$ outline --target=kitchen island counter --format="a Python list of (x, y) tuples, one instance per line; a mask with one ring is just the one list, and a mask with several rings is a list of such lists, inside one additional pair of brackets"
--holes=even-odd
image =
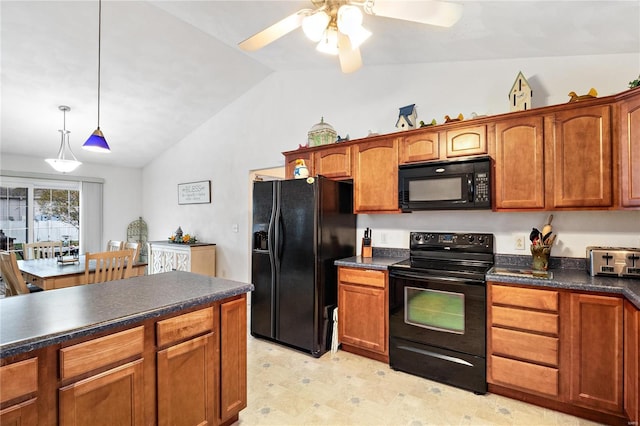
[(254, 285), (185, 272), (174, 271), (167, 273), (136, 277), (128, 279), (66, 288), (0, 299), (0, 358), (16, 355), (46, 346), (124, 326), (201, 305), (243, 294), (253, 290)]

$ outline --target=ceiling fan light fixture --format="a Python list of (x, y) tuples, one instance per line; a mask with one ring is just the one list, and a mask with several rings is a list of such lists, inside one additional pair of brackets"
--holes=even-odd
[(324, 33), (321, 40), (316, 47), (317, 51), (330, 55), (338, 55), (339, 52), (338, 47), (338, 36), (337, 29), (333, 28), (328, 28)]
[(350, 40), (352, 48), (355, 49), (360, 47), (372, 34), (372, 33), (363, 27), (358, 27), (360, 28), (356, 30), (351, 32), (348, 36)]
[(315, 13), (305, 16), (302, 22), (302, 27), (303, 31), (307, 37), (311, 40), (315, 42), (319, 42), (322, 38), (325, 31), (326, 30), (331, 18), (325, 11), (320, 11)]
[(362, 29), (363, 15), (359, 8), (353, 5), (346, 4), (340, 7), (338, 11), (337, 18), (337, 24), (339, 31), (345, 34), (349, 35), (353, 32), (356, 32)]
[(59, 130), (61, 134), (61, 142), (57, 157), (44, 160), (55, 170), (62, 173), (66, 173), (71, 172), (82, 164), (75, 156), (72, 151), (70, 146), (69, 137), (70, 131), (66, 130), (66, 112), (70, 111), (70, 107), (63, 105), (58, 107), (63, 113), (63, 129)]

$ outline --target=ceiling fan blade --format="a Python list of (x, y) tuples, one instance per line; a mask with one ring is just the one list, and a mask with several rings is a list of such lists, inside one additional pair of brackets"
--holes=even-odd
[(338, 32), (338, 40), (339, 58), (341, 69), (343, 73), (350, 73), (359, 69), (362, 65), (362, 61), (360, 51), (358, 48), (353, 49), (349, 37), (346, 35)]
[(301, 26), (303, 18), (312, 11), (308, 9), (303, 9), (279, 21), (267, 28), (239, 43), (239, 47), (243, 50), (248, 51), (255, 51), (269, 44)]
[(418, 1), (378, 0), (373, 0), (373, 2), (367, 1), (364, 8), (367, 13), (377, 16), (409, 21), (443, 27), (450, 27), (456, 23), (460, 18), (462, 14), (462, 5), (443, 1), (429, 0)]

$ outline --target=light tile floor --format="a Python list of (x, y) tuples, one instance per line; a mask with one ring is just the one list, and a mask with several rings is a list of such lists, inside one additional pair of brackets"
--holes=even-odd
[(339, 350), (336, 354), (328, 353), (317, 359), (313, 357), (267, 341), (248, 336), (248, 406), (240, 414), (240, 419), (235, 426), (264, 425), (332, 425), (368, 425), (404, 425), (408, 426), (443, 425), (596, 425), (589, 421), (493, 394), (480, 395), (393, 370), (386, 364)]

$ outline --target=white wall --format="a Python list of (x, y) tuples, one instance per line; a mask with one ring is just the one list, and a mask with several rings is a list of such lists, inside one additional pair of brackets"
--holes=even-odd
[[(104, 217), (103, 236), (104, 240), (102, 245), (106, 247), (106, 241), (110, 239), (118, 240), (126, 240), (126, 235), (128, 224), (142, 216), (142, 169), (106, 166), (94, 164), (83, 163), (78, 169), (68, 175), (100, 178), (104, 179)], [(45, 162), (44, 158), (9, 155), (3, 154), (0, 159), (0, 170), (6, 170), (26, 172), (43, 173), (54, 175), (58, 174)]]
[[(274, 73), (143, 169), (143, 214), (149, 225), (150, 239), (165, 239), (180, 225), (185, 232), (196, 234), (200, 240), (217, 243), (218, 275), (243, 281), (249, 280), (249, 192), (247, 182), (250, 170), (284, 165), (282, 153), (306, 143), (308, 129), (323, 116), (343, 137), (349, 134), (352, 139), (366, 136), (369, 130), (385, 133), (394, 132), (399, 107), (416, 102), (419, 120), (443, 122), (443, 115), (495, 114), (508, 112), (508, 93), (518, 72), (522, 71), (533, 87), (533, 106), (538, 107), (567, 102), (570, 90), (582, 95), (594, 86), (602, 97), (624, 91), (640, 69), (640, 54), (464, 62), (399, 66), (366, 66), (351, 75), (340, 74), (337, 62), (335, 70)], [(406, 248), (408, 230), (494, 232), (497, 237), (496, 252), (525, 254), (513, 249), (513, 236), (527, 235), (533, 226), (543, 226), (547, 213), (437, 212), (423, 212), (403, 215), (361, 215), (358, 220), (360, 234), (367, 225), (374, 229), (374, 245)], [(557, 212), (553, 223), (559, 235), (558, 246), (551, 254), (558, 256), (583, 257), (586, 244), (640, 246), (640, 212)], [(177, 183), (199, 180), (212, 180), (212, 203), (204, 205), (177, 205)], [(384, 233), (386, 244), (380, 241)]]

